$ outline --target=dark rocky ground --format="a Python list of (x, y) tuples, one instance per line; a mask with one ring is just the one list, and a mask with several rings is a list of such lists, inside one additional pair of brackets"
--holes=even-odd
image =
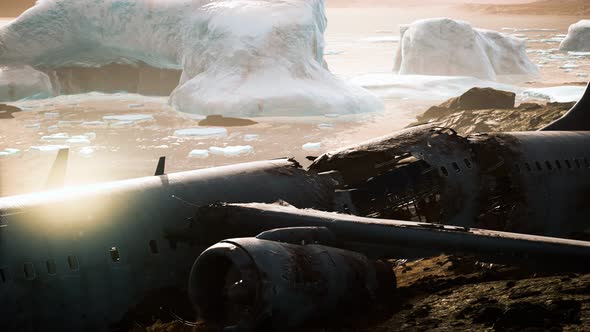
[[(555, 274), (539, 274), (513, 267), (482, 263), (470, 258), (443, 255), (412, 262), (398, 262), (395, 269), (398, 280), (397, 301), (390, 318), (367, 327), (330, 330), (330, 332), (350, 332), (439, 331), (590, 331), (590, 274), (559, 273)], [(508, 93), (484, 89), (476, 89), (430, 109), (418, 118), (419, 123), (435, 121), (452, 128), (463, 134), (487, 131), (510, 131), (535, 130), (562, 116), (574, 103), (524, 104), (514, 107), (514, 96)], [(188, 326), (184, 323), (177, 321), (169, 323), (157, 323), (146, 329), (140, 328), (135, 330), (160, 331), (211, 331), (206, 325)]]

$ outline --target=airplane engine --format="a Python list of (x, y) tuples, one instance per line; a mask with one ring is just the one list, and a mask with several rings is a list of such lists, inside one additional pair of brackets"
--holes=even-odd
[(383, 313), (385, 308), (389, 308), (396, 286), (395, 275), (389, 263), (371, 260), (359, 253), (316, 244), (293, 244), (255, 238), (241, 238), (223, 241), (204, 251), (195, 262), (190, 273), (189, 294), (201, 318), (210, 324), (224, 328), (233, 327), (237, 330), (282, 330), (302, 326), (325, 327), (349, 325), (361, 318), (365, 320)]

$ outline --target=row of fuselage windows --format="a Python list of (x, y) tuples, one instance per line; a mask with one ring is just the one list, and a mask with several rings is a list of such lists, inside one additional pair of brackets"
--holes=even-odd
[[(522, 164), (515, 164), (515, 167), (518, 173), (538, 171), (548, 171), (566, 169), (570, 170), (575, 169), (590, 168), (590, 161), (586, 158), (575, 158), (570, 160), (566, 159), (567, 160), (544, 161), (526, 162)], [(461, 166), (456, 162), (452, 162), (451, 167), (456, 172), (461, 172)], [(440, 172), (445, 176), (449, 176), (449, 170), (444, 166), (440, 167)], [(463, 162), (468, 169), (472, 169), (472, 162), (465, 158)]]
[[(34, 280), (37, 276), (35, 265), (31, 262), (23, 264), (23, 275), (25, 280)], [(80, 267), (77, 257), (74, 255), (69, 255), (66, 260), (68, 269), (71, 271), (78, 271)], [(44, 270), (46, 270), (47, 274), (53, 276), (57, 274), (57, 266), (54, 259), (50, 259), (45, 262)], [(115, 263), (121, 260), (119, 249), (116, 247), (111, 247), (108, 252), (111, 261)], [(0, 285), (9, 282), (9, 274), (7, 268), (0, 268)], [(152, 254), (158, 254), (159, 252), (158, 242), (155, 240), (149, 240), (149, 249)], [(176, 245), (171, 243), (170, 248), (175, 250)]]

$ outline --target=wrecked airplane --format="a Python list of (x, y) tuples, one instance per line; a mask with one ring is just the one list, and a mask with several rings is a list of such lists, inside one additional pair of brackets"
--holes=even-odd
[[(245, 330), (294, 328), (302, 325), (329, 326), (335, 313), (370, 311), (391, 301), (396, 277), (384, 259), (445, 252), (471, 254), (493, 261), (528, 264), (532, 269), (585, 269), (576, 262), (590, 258), (590, 243), (579, 240), (589, 237), (587, 194), (590, 190), (590, 121), (582, 121), (590, 109), (590, 89), (565, 117), (539, 132), (497, 133), (461, 136), (451, 129), (429, 124), (407, 129), (390, 136), (319, 156), (307, 170), (291, 159), (279, 159), (165, 175), (164, 160), (160, 160), (155, 176), (79, 187), (64, 188), (18, 196), (0, 198), (0, 296), (9, 304), (0, 313), (0, 325), (7, 331), (107, 330), (121, 320), (126, 311), (154, 290), (176, 288), (191, 300), (202, 318), (224, 327), (231, 326)], [(56, 187), (63, 176), (65, 153), (60, 153), (47, 186)], [(230, 203), (273, 203), (282, 200), (290, 205), (238, 205)], [(554, 257), (552, 267), (545, 263), (547, 257)]]

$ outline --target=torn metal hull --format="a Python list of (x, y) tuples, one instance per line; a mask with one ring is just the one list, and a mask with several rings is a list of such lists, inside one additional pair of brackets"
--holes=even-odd
[(585, 231), (590, 227), (586, 217), (590, 214), (590, 205), (582, 203), (590, 196), (590, 132), (531, 132), (495, 133), (461, 136), (449, 129), (428, 125), (409, 129), (390, 136), (321, 156), (309, 168), (317, 172), (336, 171), (343, 177), (343, 184), (338, 191), (350, 194), (355, 214), (365, 216), (448, 224), (471, 227), (563, 237), (586, 237)]

